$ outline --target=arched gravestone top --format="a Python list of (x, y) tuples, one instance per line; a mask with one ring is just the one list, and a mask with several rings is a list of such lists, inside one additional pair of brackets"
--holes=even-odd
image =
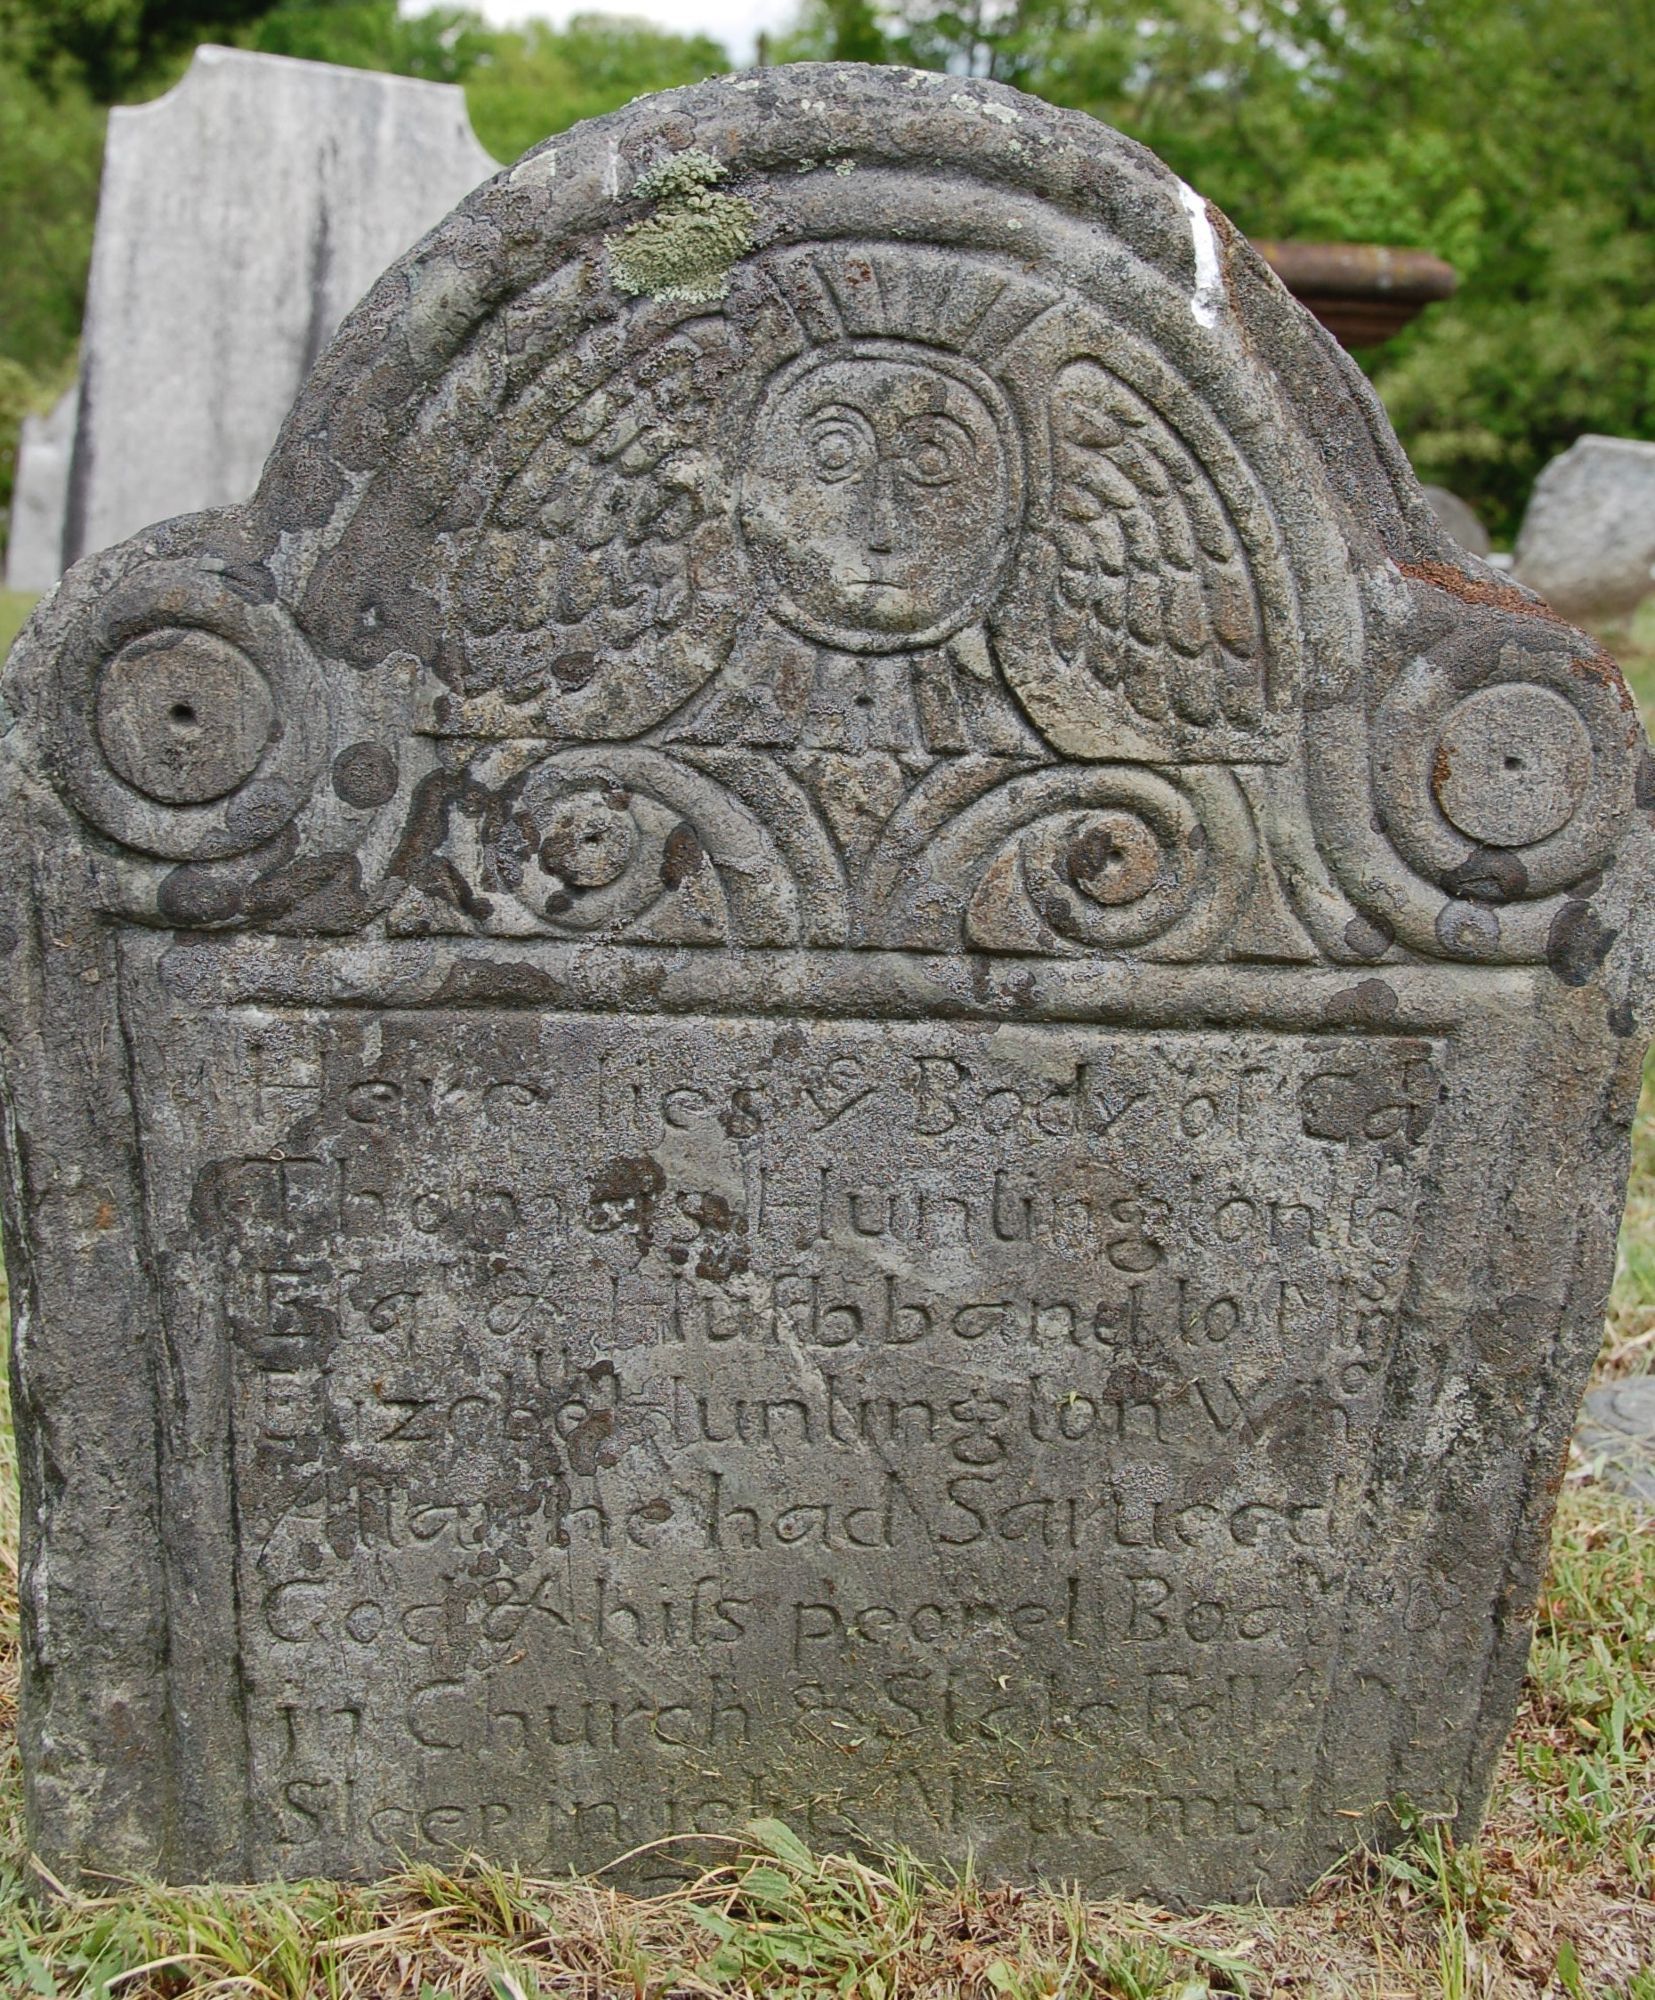
[(1361, 378), (1218, 214), (1134, 144), (1001, 88), (905, 71), (806, 66), (692, 87), (557, 138), (491, 182), (381, 280), (322, 359), (248, 506), (170, 523), (71, 572), (9, 666), (8, 1254), (17, 1289), (27, 1637), (23, 1725), (33, 1838), (52, 1866), (228, 1875), (363, 1871), (460, 1846), (548, 1869), (771, 1810), (821, 1842), (892, 1838), (1004, 1872), (1185, 1897), (1293, 1894), (1404, 1797), (1474, 1827), (1518, 1689), (1560, 1457), (1597, 1340), (1646, 1023), (1651, 779), (1632, 702), (1605, 655), (1443, 536)]

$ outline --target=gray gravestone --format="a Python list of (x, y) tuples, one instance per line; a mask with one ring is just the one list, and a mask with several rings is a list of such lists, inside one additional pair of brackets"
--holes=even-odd
[(1655, 1377), (1643, 1376), (1610, 1382), (1591, 1391), (1585, 1399), (1576, 1431), (1576, 1444), (1581, 1454), (1607, 1484), (1635, 1499), (1655, 1501)]
[(63, 570), (63, 526), (66, 519), (70, 469), (79, 403), (78, 384), (65, 392), (47, 413), (25, 415), (20, 426), (6, 552), (6, 588), (36, 595), (52, 587)]
[(1491, 553), (1491, 540), (1488, 532), (1471, 506), (1449, 489), (1427, 483), (1421, 490), (1441, 526), (1460, 546), (1478, 557), (1485, 558)]
[(157, 101), (111, 110), (83, 335), (81, 393), (69, 483), (26, 449), (19, 464), (17, 512), (48, 517), (21, 588), (46, 589), (67, 563), (170, 516), (241, 500), (253, 487), (295, 395), (340, 321), (383, 270), (497, 167), (472, 134), (458, 87), (204, 45), (179, 84)]
[(1630, 613), (1655, 590), (1655, 442), (1587, 435), (1545, 466), (1531, 495), (1514, 552), (1514, 573), (1565, 617), (1611, 620)]
[(21, 1717), (32, 1841), (53, 1868), (235, 1876), (369, 1871), (471, 1848), (547, 1872), (770, 1811), (820, 1844), (896, 1840), (1002, 1874), (1187, 1898), (1292, 1895), (1406, 1798), (1472, 1829), (1520, 1686), (1559, 1463), (1598, 1339), (1648, 1011), (1651, 789), (1638, 721), (1612, 662), (1441, 533), (1361, 376), (1212, 209), (1133, 143), (999, 87), (891, 70), (806, 65), (655, 97), (537, 150), (478, 194), (371, 292), (317, 369), (252, 502), (162, 528), (77, 568), (12, 658), (5, 1018), (27, 1637)]

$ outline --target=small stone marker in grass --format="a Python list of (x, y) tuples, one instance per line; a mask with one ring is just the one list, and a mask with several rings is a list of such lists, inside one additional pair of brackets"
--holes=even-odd
[(773, 1814), (819, 1846), (897, 1841), (992, 1873), (1188, 1899), (1292, 1896), (1405, 1800), (1472, 1830), (1518, 1692), (1559, 1467), (1599, 1331), (1648, 1012), (1651, 782), (1635, 712), (1609, 659), (1443, 535), (1359, 374), (1213, 209), (1132, 143), (999, 87), (894, 70), (802, 66), (672, 93), (551, 142), (491, 183), (382, 279), (326, 354), (249, 504), (172, 523), (74, 570), (15, 654), (8, 679), (5, 1035), (25, 1533), (23, 1738), (32, 1840), (55, 1872), (159, 1870), (180, 1877), (365, 1873), (469, 1850), (545, 1872)]
[(1655, 441), (1587, 434), (1547, 464), (1535, 482), (1514, 551), (1515, 573), (1565, 616), (1604, 622), (1628, 618), (1655, 589)]
[(1582, 1457), (1606, 1484), (1636, 1500), (1655, 1501), (1655, 1376), (1643, 1376), (1609, 1382), (1593, 1390), (1586, 1396), (1576, 1432), (1576, 1445)]

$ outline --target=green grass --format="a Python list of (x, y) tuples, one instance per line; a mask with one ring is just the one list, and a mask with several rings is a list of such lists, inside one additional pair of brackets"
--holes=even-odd
[[(1323, 2000), (1655, 2000), (1655, 1518), (1605, 1489), (1578, 1463), (1565, 1480), (1523, 1705), (1500, 1767), (1483, 1838), (1461, 1850), (1439, 1825), (1415, 1822), (1394, 1853), (1354, 1857), (1295, 1910), (1219, 1909), (1190, 1915), (947, 1878), (902, 1855), (879, 1862), (813, 1854), (776, 1822), (732, 1831), (729, 1860), (671, 1896), (636, 1900), (595, 1881), (542, 1883), (478, 1864), (420, 1869), (372, 1887), (170, 1889), (144, 1885), (46, 1900), (23, 1842), (12, 1722), (16, 1671), (15, 1490), (0, 1382), (0, 1994), (47, 2000), (552, 2000), (715, 2000), (1190, 2000), (1217, 1993)], [(1599, 1372), (1645, 1372), (1655, 1365), (1655, 1064), (1635, 1128), (1632, 1182)], [(1655, 705), (1655, 616), (1612, 638), (1647, 709)]]
[(1655, 726), (1655, 596), (1651, 596), (1626, 625), (1603, 635), (1608, 646), (1618, 659), (1643, 712), (1647, 725)]

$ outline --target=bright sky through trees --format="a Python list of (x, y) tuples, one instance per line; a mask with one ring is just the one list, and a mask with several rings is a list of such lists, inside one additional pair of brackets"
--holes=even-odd
[[(683, 35), (706, 35), (724, 44), (738, 67), (752, 61), (757, 36), (762, 30), (774, 35), (790, 22), (797, 10), (793, 0), (624, 0), (614, 10), (636, 15), (661, 28)], [(529, 19), (545, 20), (561, 28), (581, 7), (580, 0), (480, 0), (477, 9), (494, 27), (516, 26)]]

